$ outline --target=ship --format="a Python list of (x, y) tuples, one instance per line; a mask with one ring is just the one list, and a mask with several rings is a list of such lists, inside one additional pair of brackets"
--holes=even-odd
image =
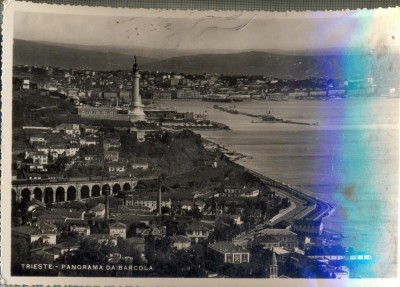
[(214, 94), (210, 94), (202, 97), (202, 101), (217, 102), (232, 102), (232, 99), (229, 99), (226, 95)]
[(282, 119), (275, 117), (272, 113), (271, 115), (271, 111), (268, 111), (268, 113), (264, 115), (261, 116), (263, 121), (266, 122), (282, 122)]

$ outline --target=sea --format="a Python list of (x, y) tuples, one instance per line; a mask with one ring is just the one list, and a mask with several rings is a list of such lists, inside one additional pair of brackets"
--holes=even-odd
[[(203, 137), (219, 144), (230, 150), (247, 155), (239, 163), (249, 168), (299, 189), (309, 194), (329, 202), (335, 207), (335, 211), (329, 216), (323, 219), (324, 227), (344, 234), (343, 245), (371, 255), (373, 259), (372, 277), (397, 277), (397, 268), (399, 169), (399, 98), (366, 97), (323, 101), (311, 100), (300, 100), (278, 101), (254, 100), (232, 103), (217, 103), (201, 101), (162, 101), (159, 105), (175, 108), (179, 111), (203, 114), (210, 120), (228, 125), (231, 130), (199, 131)], [(214, 105), (254, 114), (263, 114), (270, 113), (277, 117), (293, 121), (307, 123), (312, 125), (264, 122), (259, 119), (242, 115), (232, 114), (215, 109)]]

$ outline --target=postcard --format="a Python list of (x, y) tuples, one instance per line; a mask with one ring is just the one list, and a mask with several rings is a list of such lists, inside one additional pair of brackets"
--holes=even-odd
[(327, 286), (364, 286), (368, 282), (390, 287), (398, 278), (399, 113), (400, 85), (400, 8), (315, 12), (216, 11), (132, 9), (51, 5), (12, 1), (5, 7), (3, 33), (1, 197), (1, 275), (3, 284), (114, 286), (242, 286), (247, 283), (256, 286), (316, 285)]

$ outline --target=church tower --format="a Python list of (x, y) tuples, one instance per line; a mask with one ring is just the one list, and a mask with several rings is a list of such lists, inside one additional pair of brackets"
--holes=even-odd
[(278, 266), (275, 252), (272, 249), (272, 261), (270, 266), (269, 264), (269, 278), (278, 278)]
[(132, 98), (131, 105), (129, 111), (130, 121), (133, 122), (141, 121), (145, 121), (145, 114), (143, 110), (143, 107), (140, 94), (139, 93), (139, 83), (140, 75), (138, 69), (137, 60), (135, 55), (135, 62), (132, 69), (133, 74), (132, 91)]

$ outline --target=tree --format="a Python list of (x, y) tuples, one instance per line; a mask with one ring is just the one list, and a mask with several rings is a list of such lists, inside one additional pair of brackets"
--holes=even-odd
[(15, 275), (21, 275), (25, 272), (22, 268), (21, 264), (26, 264), (31, 262), (30, 249), (29, 244), (27, 241), (23, 239), (13, 238), (12, 242), (11, 253), (12, 274)]
[(147, 228), (147, 225), (145, 223), (141, 222), (133, 222), (129, 227), (127, 231), (127, 237), (135, 237), (137, 234), (137, 229), (143, 229)]
[(193, 219), (194, 218), (198, 220), (200, 220), (203, 216), (202, 212), (200, 211), (198, 207), (195, 207), (192, 212)]

